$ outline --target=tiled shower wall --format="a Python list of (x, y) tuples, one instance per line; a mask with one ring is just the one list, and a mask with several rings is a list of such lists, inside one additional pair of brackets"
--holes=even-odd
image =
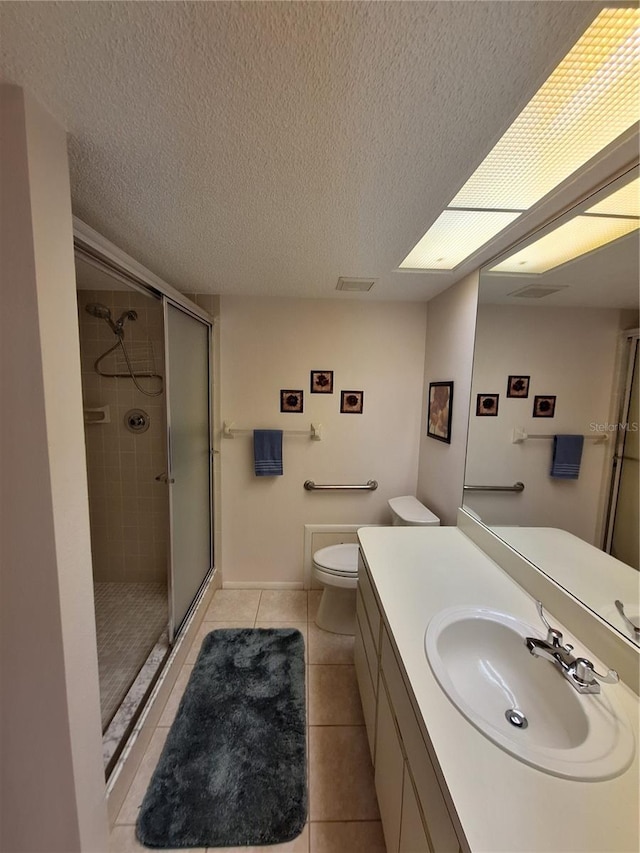
[[(166, 470), (165, 396), (149, 397), (137, 390), (130, 378), (103, 378), (95, 372), (94, 361), (117, 341), (106, 321), (90, 316), (84, 307), (96, 301), (109, 307), (115, 321), (126, 309), (135, 309), (139, 318), (125, 323), (125, 343), (135, 355), (147, 349), (148, 342), (152, 343), (157, 372), (164, 376), (164, 345), (162, 309), (160, 302), (133, 291), (96, 291), (80, 290), (78, 299), (84, 408), (110, 406), (110, 423), (85, 425), (94, 581), (165, 582), (167, 575), (168, 524), (168, 488), (153, 478)], [(143, 409), (150, 416), (150, 427), (145, 433), (134, 434), (127, 429), (124, 422), (125, 413), (134, 408)], [(140, 378), (139, 382), (146, 390), (157, 390), (160, 380)], [(102, 369), (111, 369), (114, 364), (111, 356), (102, 363)]]

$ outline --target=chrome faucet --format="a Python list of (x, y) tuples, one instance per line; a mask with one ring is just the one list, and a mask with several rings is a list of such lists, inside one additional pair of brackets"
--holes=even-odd
[(554, 665), (577, 691), (584, 694), (596, 694), (600, 692), (600, 682), (607, 683), (617, 683), (619, 679), (618, 674), (613, 670), (609, 669), (605, 676), (596, 672), (591, 661), (585, 658), (572, 656), (573, 646), (569, 644), (563, 644), (563, 635), (559, 630), (551, 626), (544, 615), (543, 607), (541, 601), (536, 601), (538, 613), (547, 630), (546, 640), (530, 637), (525, 638), (525, 644), (532, 655), (548, 660)]

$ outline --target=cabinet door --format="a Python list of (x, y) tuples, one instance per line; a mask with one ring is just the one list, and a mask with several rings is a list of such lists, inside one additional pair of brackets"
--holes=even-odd
[(400, 836), (399, 853), (433, 853), (423, 823), (413, 785), (407, 766), (405, 765), (404, 774), (403, 797)]
[(402, 800), (404, 759), (384, 680), (380, 679), (378, 695), (378, 716), (376, 742), (375, 784), (386, 845), (387, 853), (398, 853), (399, 846)]
[(362, 631), (359, 618), (356, 618), (356, 628), (354, 648), (354, 660), (356, 676), (358, 684), (372, 762), (375, 767), (375, 732), (376, 710), (376, 698), (372, 683), (363, 642)]

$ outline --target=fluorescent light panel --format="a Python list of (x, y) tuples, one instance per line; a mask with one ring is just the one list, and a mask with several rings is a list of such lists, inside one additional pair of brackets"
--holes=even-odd
[(636, 179), (629, 183), (586, 210), (587, 213), (602, 214), (640, 218), (640, 181)]
[(630, 233), (639, 227), (638, 220), (595, 216), (578, 216), (491, 268), (491, 272), (530, 273), (542, 273), (576, 258)]
[(447, 270), (453, 268), (473, 251), (481, 246), (521, 214), (480, 211), (464, 211), (444, 210), (429, 231), (418, 243), (403, 262), (400, 268), (440, 269)]
[[(629, 128), (638, 120), (640, 79), (640, 10), (631, 8), (603, 10), (544, 84), (430, 229), (401, 264), (400, 268), (430, 268), (451, 269), (502, 230)], [(476, 208), (479, 215), (493, 218), (473, 220), (478, 223), (472, 234), (460, 234), (458, 217), (445, 216), (458, 207)], [(494, 208), (509, 209), (517, 213), (495, 215)], [(457, 230), (456, 237), (447, 227), (447, 223)]]

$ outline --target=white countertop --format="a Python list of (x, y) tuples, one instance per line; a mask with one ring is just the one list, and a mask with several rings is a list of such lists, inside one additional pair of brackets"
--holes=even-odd
[[(424, 651), (424, 635), (430, 618), (442, 609), (460, 605), (476, 605), (502, 610), (536, 627), (540, 624), (533, 599), (457, 528), (391, 527), (361, 529), (358, 534), (369, 570), (431, 741), (471, 851), (522, 853), (534, 851), (590, 853), (637, 852), (640, 846), (639, 816), (638, 699), (624, 684), (603, 685), (603, 690), (612, 690), (636, 733), (636, 755), (630, 769), (610, 781), (588, 782), (561, 779), (529, 766), (511, 756), (475, 729), (450, 702), (433, 676)], [(587, 645), (567, 631), (550, 613), (550, 619), (581, 654), (606, 668), (589, 650)]]
[(585, 542), (578, 537), (562, 529), (500, 526), (490, 526), (493, 532), (572, 594), (580, 598), (583, 603), (597, 613), (625, 636), (633, 640), (633, 636), (615, 607), (615, 599), (622, 600), (629, 619), (636, 620), (640, 611), (640, 573), (630, 566)]

